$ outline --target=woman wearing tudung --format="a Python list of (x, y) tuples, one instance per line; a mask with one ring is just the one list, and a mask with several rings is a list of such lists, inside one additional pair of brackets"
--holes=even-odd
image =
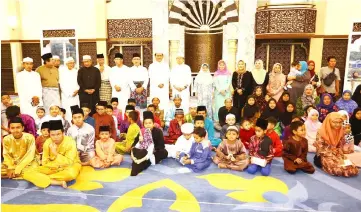
[(246, 63), (242, 60), (240, 60), (237, 65), (237, 71), (233, 73), (232, 78), (232, 84), (234, 91), (233, 98), (233, 102), (234, 106), (240, 109), (243, 108), (246, 103), (247, 98), (252, 92), (252, 76), (250, 72), (247, 72), (246, 67)]
[(214, 76), (214, 84), (215, 88), (214, 93), (215, 98), (214, 113), (214, 121), (218, 122), (219, 121), (218, 112), (220, 108), (224, 106), (224, 104), (225, 100), (231, 97), (231, 89), (230, 89), (232, 78), (231, 79), (231, 74), (228, 70), (226, 64), (224, 60), (220, 60), (218, 63), (218, 68)]
[(254, 91), (256, 87), (261, 86), (262, 88), (262, 92), (265, 96), (267, 93), (266, 85), (267, 86), (269, 82), (269, 76), (267, 72), (264, 68), (263, 61), (259, 59), (255, 61), (255, 67), (251, 72), (253, 78), (252, 83), (252, 90)]
[(271, 97), (278, 101), (282, 94), (284, 90), (283, 88), (285, 84), (286, 78), (282, 71), (282, 65), (279, 63), (275, 63), (273, 66), (272, 72), (269, 75), (269, 82), (266, 88)]
[(196, 93), (197, 101), (197, 105), (203, 105), (207, 107), (207, 111), (208, 117), (213, 117), (212, 108), (213, 82), (213, 78), (209, 70), (209, 66), (207, 63), (203, 63), (199, 72), (195, 79), (194, 86), (194, 90)]

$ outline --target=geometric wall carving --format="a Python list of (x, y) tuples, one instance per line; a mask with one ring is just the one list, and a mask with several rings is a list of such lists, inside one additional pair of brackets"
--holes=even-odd
[(1, 92), (13, 92), (15, 91), (14, 86), (14, 80), (13, 75), (12, 64), (11, 49), (10, 44), (1, 44)]
[(75, 30), (73, 29), (66, 29), (62, 30), (43, 30), (43, 36), (44, 38), (55, 37), (75, 37)]
[(361, 32), (361, 22), (356, 22), (358, 23), (354, 23), (353, 26), (353, 32)]
[(108, 19), (107, 22), (108, 37), (109, 39), (116, 38), (151, 38), (152, 36), (152, 20), (151, 18), (148, 18), (144, 19)]
[(96, 59), (97, 53), (97, 49), (96, 42), (81, 42), (83, 43), (78, 43), (79, 45), (79, 61), (80, 67), (83, 66), (82, 60), (83, 55), (90, 55), (92, 59), (93, 65), (94, 67), (97, 63)]
[(41, 54), (40, 43), (22, 43), (22, 52), (23, 58), (28, 57), (32, 58), (33, 60), (33, 68), (34, 70), (38, 67), (42, 65)]

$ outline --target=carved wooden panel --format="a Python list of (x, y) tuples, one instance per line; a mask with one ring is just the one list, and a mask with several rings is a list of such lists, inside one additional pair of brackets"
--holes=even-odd
[(107, 20), (108, 38), (151, 38), (152, 36), (152, 19), (148, 18), (149, 19), (109, 19)]
[(269, 58), (269, 62), (268, 71), (271, 72), (274, 64), (276, 63), (280, 63), (282, 64), (283, 72), (285, 73), (289, 73), (291, 57), (291, 47), (290, 45), (280, 44), (272, 44), (274, 45), (270, 45)]
[(28, 57), (32, 58), (33, 59), (33, 63), (34, 65), (33, 67), (34, 71), (37, 67), (41, 66), (42, 61), (41, 58), (41, 54), (40, 43), (22, 43), (22, 52), (23, 58)]
[(297, 44), (295, 44), (294, 47), (294, 61), (308, 61), (308, 53), (306, 48), (301, 45)]
[(271, 33), (315, 33), (316, 22), (316, 18), (317, 10), (310, 8), (298, 9), (292, 8), (287, 9), (268, 9), (257, 11), (256, 16), (256, 34)]
[(82, 65), (82, 59), (83, 55), (90, 55), (92, 59), (93, 63), (93, 65), (95, 65), (97, 64), (96, 60), (97, 50), (96, 42), (82, 42), (84, 43), (79, 43), (79, 63), (81, 67)]
[(1, 44), (1, 91), (4, 92), (13, 92), (15, 91), (14, 86), (14, 80), (13, 76), (11, 50), (10, 44)]
[(347, 52), (348, 40), (346, 39), (325, 39), (323, 44), (322, 61), (322, 67), (327, 65), (327, 57), (331, 56), (335, 56), (337, 61), (336, 67), (340, 70), (340, 73), (342, 81), (340, 84), (341, 87), (343, 87), (343, 82), (345, 71)]
[(361, 32), (361, 22), (356, 22), (358, 23), (354, 23), (353, 26), (353, 32)]
[[(259, 59), (263, 61), (264, 65), (265, 66), (267, 59), (267, 44), (265, 44), (261, 41), (263, 40), (256, 40), (255, 58), (255, 60)], [(249, 71), (251, 71), (250, 69)]]
[(43, 36), (44, 38), (57, 37), (75, 37), (75, 30), (73, 29), (66, 29), (62, 30), (43, 30)]

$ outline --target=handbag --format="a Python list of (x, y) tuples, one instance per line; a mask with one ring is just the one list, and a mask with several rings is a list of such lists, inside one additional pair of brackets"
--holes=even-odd
[(335, 81), (337, 77), (335, 73), (335, 67), (332, 72), (323, 79), (323, 83), (327, 86), (331, 86), (331, 84)]

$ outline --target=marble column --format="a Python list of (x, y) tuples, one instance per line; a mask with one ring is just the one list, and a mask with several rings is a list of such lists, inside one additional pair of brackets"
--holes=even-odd
[(178, 40), (170, 40), (170, 65), (170, 69), (176, 65), (176, 57), (179, 52), (180, 45), (180, 41)]
[(238, 41), (238, 45), (237, 60), (242, 60), (246, 62), (247, 66), (247, 70), (252, 70), (254, 65), (255, 53), (255, 30), (254, 32), (255, 24), (255, 18), (257, 7), (257, 1), (243, 0), (239, 0), (239, 10)]
[(228, 41), (228, 50), (227, 67), (229, 71), (234, 72), (236, 69), (236, 63), (237, 45), (237, 40), (235, 39), (231, 39), (229, 40)]
[[(152, 0), (152, 33), (153, 55), (158, 52), (159, 53), (163, 53), (164, 57), (163, 61), (168, 62), (169, 60), (169, 49), (168, 20), (168, 1), (160, 0)], [(153, 59), (154, 61), (154, 56)]]

